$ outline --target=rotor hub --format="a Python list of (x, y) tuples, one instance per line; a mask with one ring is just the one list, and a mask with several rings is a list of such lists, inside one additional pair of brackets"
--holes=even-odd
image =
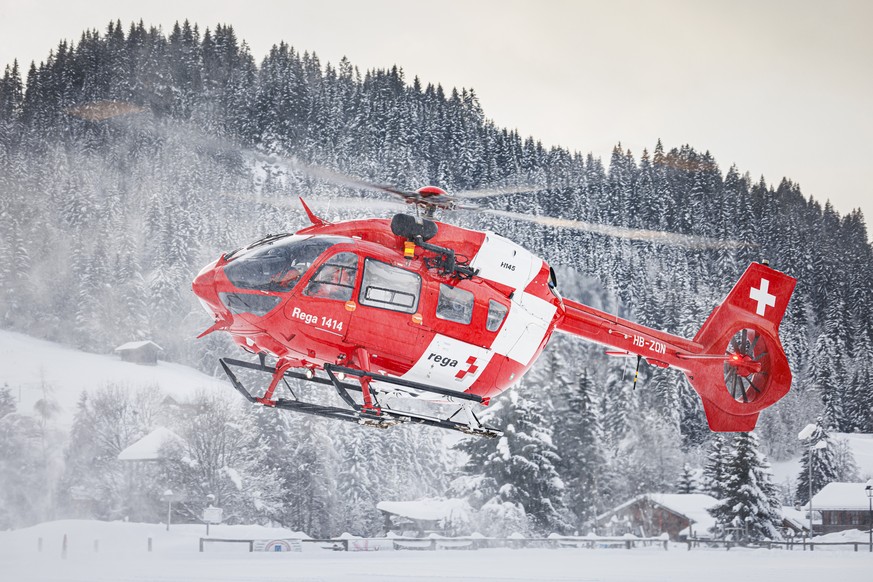
[(739, 402), (750, 403), (760, 398), (764, 393), (769, 383), (769, 374), (770, 364), (769, 351), (766, 340), (760, 333), (750, 329), (742, 329), (732, 337), (726, 349), (726, 359), (724, 365), (724, 379), (726, 388), (733, 398)]

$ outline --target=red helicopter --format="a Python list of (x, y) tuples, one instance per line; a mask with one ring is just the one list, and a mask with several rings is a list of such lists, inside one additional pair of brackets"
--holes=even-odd
[[(271, 407), (383, 427), (410, 422), (492, 437), (502, 433), (481, 423), (473, 409), (516, 384), (538, 359), (555, 330), (610, 347), (609, 355), (634, 356), (658, 367), (681, 369), (701, 398), (712, 431), (751, 431), (761, 411), (788, 393), (792, 376), (777, 332), (797, 280), (769, 267), (767, 262), (751, 264), (721, 304), (716, 306), (692, 340), (646, 327), (561, 297), (553, 269), (542, 259), (504, 237), (432, 220), (435, 209), (471, 208), (466, 199), (431, 186), (412, 192), (374, 185), (423, 209), (423, 217), (397, 213), (392, 219), (353, 220), (332, 224), (317, 217), (301, 199), (311, 225), (293, 234), (269, 235), (243, 248), (226, 253), (198, 273), (192, 288), (215, 323), (199, 337), (218, 330), (227, 331), (244, 350), (259, 356), (259, 362), (222, 358), (220, 362), (234, 387), (251, 402)], [(332, 387), (341, 398), (337, 406), (304, 401), (291, 389), (287, 377)], [(435, 400), (451, 405), (450, 414), (429, 414), (397, 409), (393, 403), (395, 396)], [(271, 374), (269, 387), (254, 394), (245, 387), (232, 368), (242, 368)], [(524, 217), (550, 225), (582, 224), (588, 230), (602, 232), (609, 227), (541, 217)], [(624, 231), (630, 239), (666, 240), (677, 235), (647, 231)], [(500, 215), (518, 216), (508, 212), (478, 209)], [(374, 186), (352, 179), (352, 186)]]

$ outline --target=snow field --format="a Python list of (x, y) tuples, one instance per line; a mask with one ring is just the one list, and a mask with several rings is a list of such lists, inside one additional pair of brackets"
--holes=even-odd
[[(251, 581), (268, 582), (287, 580), (311, 582), (370, 581), (444, 582), (448, 578), (458, 581), (516, 582), (520, 581), (735, 582), (742, 581), (799, 582), (837, 579), (841, 582), (870, 581), (873, 570), (873, 554), (866, 551), (853, 552), (850, 547), (811, 552), (755, 549), (695, 549), (689, 552), (684, 544), (672, 544), (667, 552), (660, 548), (624, 549), (483, 549), (475, 551), (407, 551), (337, 552), (319, 548), (318, 544), (304, 544), (302, 553), (249, 553), (246, 544), (209, 544), (203, 554), (198, 551), (200, 537), (205, 537), (205, 525), (171, 525), (169, 533), (163, 524), (63, 520), (40, 524), (30, 528), (0, 533), (0, 580), (13, 582), (112, 582)], [(210, 537), (242, 539), (301, 538), (305, 535), (279, 527), (211, 525)], [(63, 534), (68, 536), (67, 559), (60, 557)], [(153, 538), (153, 552), (147, 552), (147, 537)], [(43, 552), (38, 552), (38, 538), (43, 537)], [(859, 532), (848, 537), (853, 541), (862, 537)], [(94, 552), (93, 542), (99, 539), (99, 550)]]
[(873, 568), (873, 555), (862, 552), (789, 552), (775, 550), (687, 551), (674, 546), (670, 551), (656, 550), (494, 549), (474, 551), (400, 552), (334, 552), (326, 550), (306, 551), (302, 553), (239, 553), (239, 549), (217, 552), (164, 553), (117, 555), (106, 552), (94, 554), (71, 553), (66, 561), (55, 555), (29, 553), (0, 559), (3, 580), (22, 582), (105, 582), (252, 581), (267, 582), (286, 580), (313, 582), (385, 581), (443, 582), (448, 578), (459, 581), (515, 582), (519, 581), (690, 582), (728, 582), (765, 580), (769, 582), (811, 582), (837, 578), (840, 582), (869, 581)]

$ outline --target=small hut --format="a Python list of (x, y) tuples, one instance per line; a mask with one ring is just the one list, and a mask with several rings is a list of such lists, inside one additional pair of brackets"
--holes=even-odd
[(146, 365), (157, 365), (158, 354), (164, 350), (155, 343), (149, 340), (145, 341), (129, 342), (115, 348), (114, 352), (119, 354), (123, 361)]

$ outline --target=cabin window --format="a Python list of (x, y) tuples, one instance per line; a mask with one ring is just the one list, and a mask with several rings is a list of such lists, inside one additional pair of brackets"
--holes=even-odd
[(440, 284), (440, 290), (438, 304), (436, 314), (437, 318), (464, 324), (471, 323), (474, 301), (474, 296), (471, 292), (444, 284)]
[(489, 307), (487, 316), (486, 329), (491, 332), (497, 331), (501, 325), (506, 315), (508, 308), (502, 304), (493, 300), (489, 300)]
[(421, 277), (416, 273), (402, 269), (371, 259), (366, 259), (359, 302), (363, 305), (408, 313), (415, 313), (418, 306), (421, 287)]
[(352, 298), (357, 272), (357, 255), (350, 252), (341, 252), (330, 258), (324, 263), (310, 280), (303, 293), (307, 296), (347, 301)]

